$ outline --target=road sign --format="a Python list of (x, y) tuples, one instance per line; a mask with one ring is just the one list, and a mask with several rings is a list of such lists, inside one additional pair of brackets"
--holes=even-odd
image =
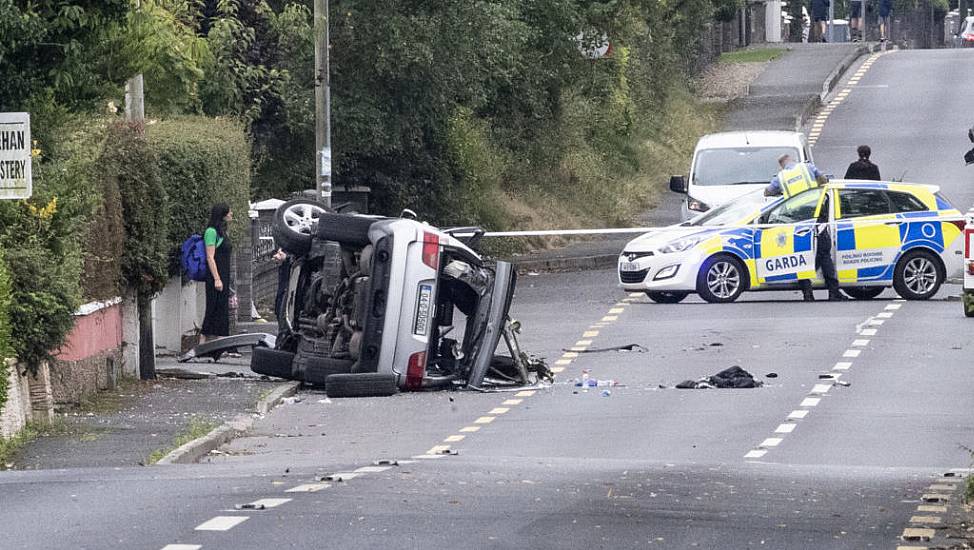
[(0, 113), (0, 199), (23, 199), (28, 198), (32, 195), (31, 145), (29, 113)]

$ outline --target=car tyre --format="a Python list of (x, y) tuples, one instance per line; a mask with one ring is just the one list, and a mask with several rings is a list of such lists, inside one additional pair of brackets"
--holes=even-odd
[(729, 303), (735, 301), (746, 288), (749, 280), (747, 271), (742, 262), (733, 256), (726, 254), (717, 254), (707, 259), (701, 266), (697, 279), (697, 293), (706, 301), (712, 303)]
[(281, 204), (275, 212), (272, 225), (272, 235), (277, 246), (289, 254), (300, 256), (305, 254), (310, 250), (315, 222), (319, 223), (322, 215), (328, 213), (330, 209), (320, 202), (307, 199), (294, 199)]
[(964, 307), (964, 311), (965, 317), (974, 317), (974, 291), (968, 290), (964, 290), (962, 297)]
[(371, 227), (378, 219), (368, 217), (345, 214), (327, 213), (319, 218), (317, 236), (321, 239), (339, 242), (344, 245), (359, 247), (363, 247), (371, 244), (368, 233)]
[(251, 369), (254, 373), (286, 379), (293, 379), (293, 364), (294, 354), (289, 352), (274, 349), (259, 347), (255, 347), (251, 359)]
[(842, 291), (851, 298), (858, 300), (870, 300), (879, 296), (885, 289), (885, 287), (852, 287), (850, 288), (841, 288)]
[(398, 392), (395, 375), (376, 373), (354, 373), (350, 374), (335, 374), (328, 376), (325, 386), (327, 396), (335, 398), (354, 397), (368, 397), (391, 396)]
[(925, 300), (934, 296), (937, 292), (945, 279), (944, 270), (938, 258), (932, 252), (925, 250), (911, 250), (903, 255), (897, 263), (894, 270), (893, 285), (897, 293), (903, 298), (909, 300)]
[(350, 360), (327, 358), (313, 358), (306, 358), (304, 372), (303, 381), (307, 384), (318, 386), (326, 386), (327, 379), (331, 376), (337, 374), (347, 374), (351, 372), (351, 368), (354, 362)]
[(654, 302), (661, 304), (675, 304), (681, 302), (691, 293), (683, 291), (646, 291), (646, 295)]

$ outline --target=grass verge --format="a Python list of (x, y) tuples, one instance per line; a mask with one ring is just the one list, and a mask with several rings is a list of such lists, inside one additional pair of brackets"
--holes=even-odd
[(786, 50), (782, 48), (755, 48), (753, 49), (744, 49), (731, 52), (722, 53), (719, 58), (719, 62), (724, 63), (768, 62), (782, 55)]
[(184, 430), (174, 438), (171, 445), (167, 447), (158, 449), (152, 452), (147, 459), (146, 464), (154, 464), (163, 458), (172, 451), (181, 446), (191, 441), (207, 434), (221, 424), (211, 419), (207, 419), (194, 416)]
[(6, 469), (12, 467), (13, 460), (21, 449), (39, 436), (40, 432), (35, 424), (29, 424), (16, 435), (8, 439), (0, 438), (0, 469)]

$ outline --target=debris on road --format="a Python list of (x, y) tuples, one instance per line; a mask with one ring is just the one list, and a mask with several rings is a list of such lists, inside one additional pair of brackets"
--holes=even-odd
[(645, 353), (649, 351), (647, 347), (637, 344), (629, 344), (623, 345), (602, 348), (576, 349), (567, 348), (562, 350), (566, 352), (585, 353), (600, 353), (613, 351), (624, 352), (630, 352)]
[(765, 375), (766, 378), (777, 378), (778, 376), (779, 375), (775, 372), (770, 372)]
[(738, 366), (733, 366), (712, 376), (701, 378), (697, 380), (686, 380), (676, 385), (678, 389), (741, 388), (755, 388), (763, 386), (763, 382), (756, 380), (750, 373)]

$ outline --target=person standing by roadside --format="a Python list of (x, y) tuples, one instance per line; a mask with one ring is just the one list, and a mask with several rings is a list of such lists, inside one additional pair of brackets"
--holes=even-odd
[(230, 335), (229, 324), (231, 289), (230, 271), (232, 254), (232, 245), (227, 233), (227, 226), (234, 216), (230, 208), (225, 202), (212, 206), (208, 223), (203, 236), (206, 252), (208, 271), (205, 283), (206, 305), (204, 318), (201, 330), (200, 343), (216, 338)]
[(819, 40), (822, 42), (827, 42), (826, 33), (826, 25), (829, 18), (828, 15), (828, 9), (830, 4), (830, 0), (812, 0), (811, 3), (813, 20), (818, 28), (819, 34)]
[(868, 145), (860, 145), (857, 149), (859, 159), (850, 164), (845, 174), (845, 179), (852, 179), (880, 181), (881, 178), (878, 166), (870, 161), (871, 149)]
[[(815, 229), (816, 244), (815, 249), (815, 268), (821, 272), (828, 291), (828, 301), (844, 301), (848, 298), (840, 292), (835, 264), (832, 258), (832, 241), (829, 230), (829, 196), (827, 192), (823, 199), (820, 212), (816, 220)], [(804, 301), (814, 301), (814, 295), (812, 291), (812, 285), (810, 280), (804, 279), (799, 281), (799, 285), (802, 292)]]
[(863, 0), (850, 0), (850, 26), (851, 40), (854, 42), (860, 42), (863, 38), (862, 23), (864, 22), (863, 15)]
[(888, 40), (887, 33), (889, 26), (890, 18), (892, 10), (892, 0), (879, 0), (879, 17), (880, 39), (881, 42), (885, 42)]

